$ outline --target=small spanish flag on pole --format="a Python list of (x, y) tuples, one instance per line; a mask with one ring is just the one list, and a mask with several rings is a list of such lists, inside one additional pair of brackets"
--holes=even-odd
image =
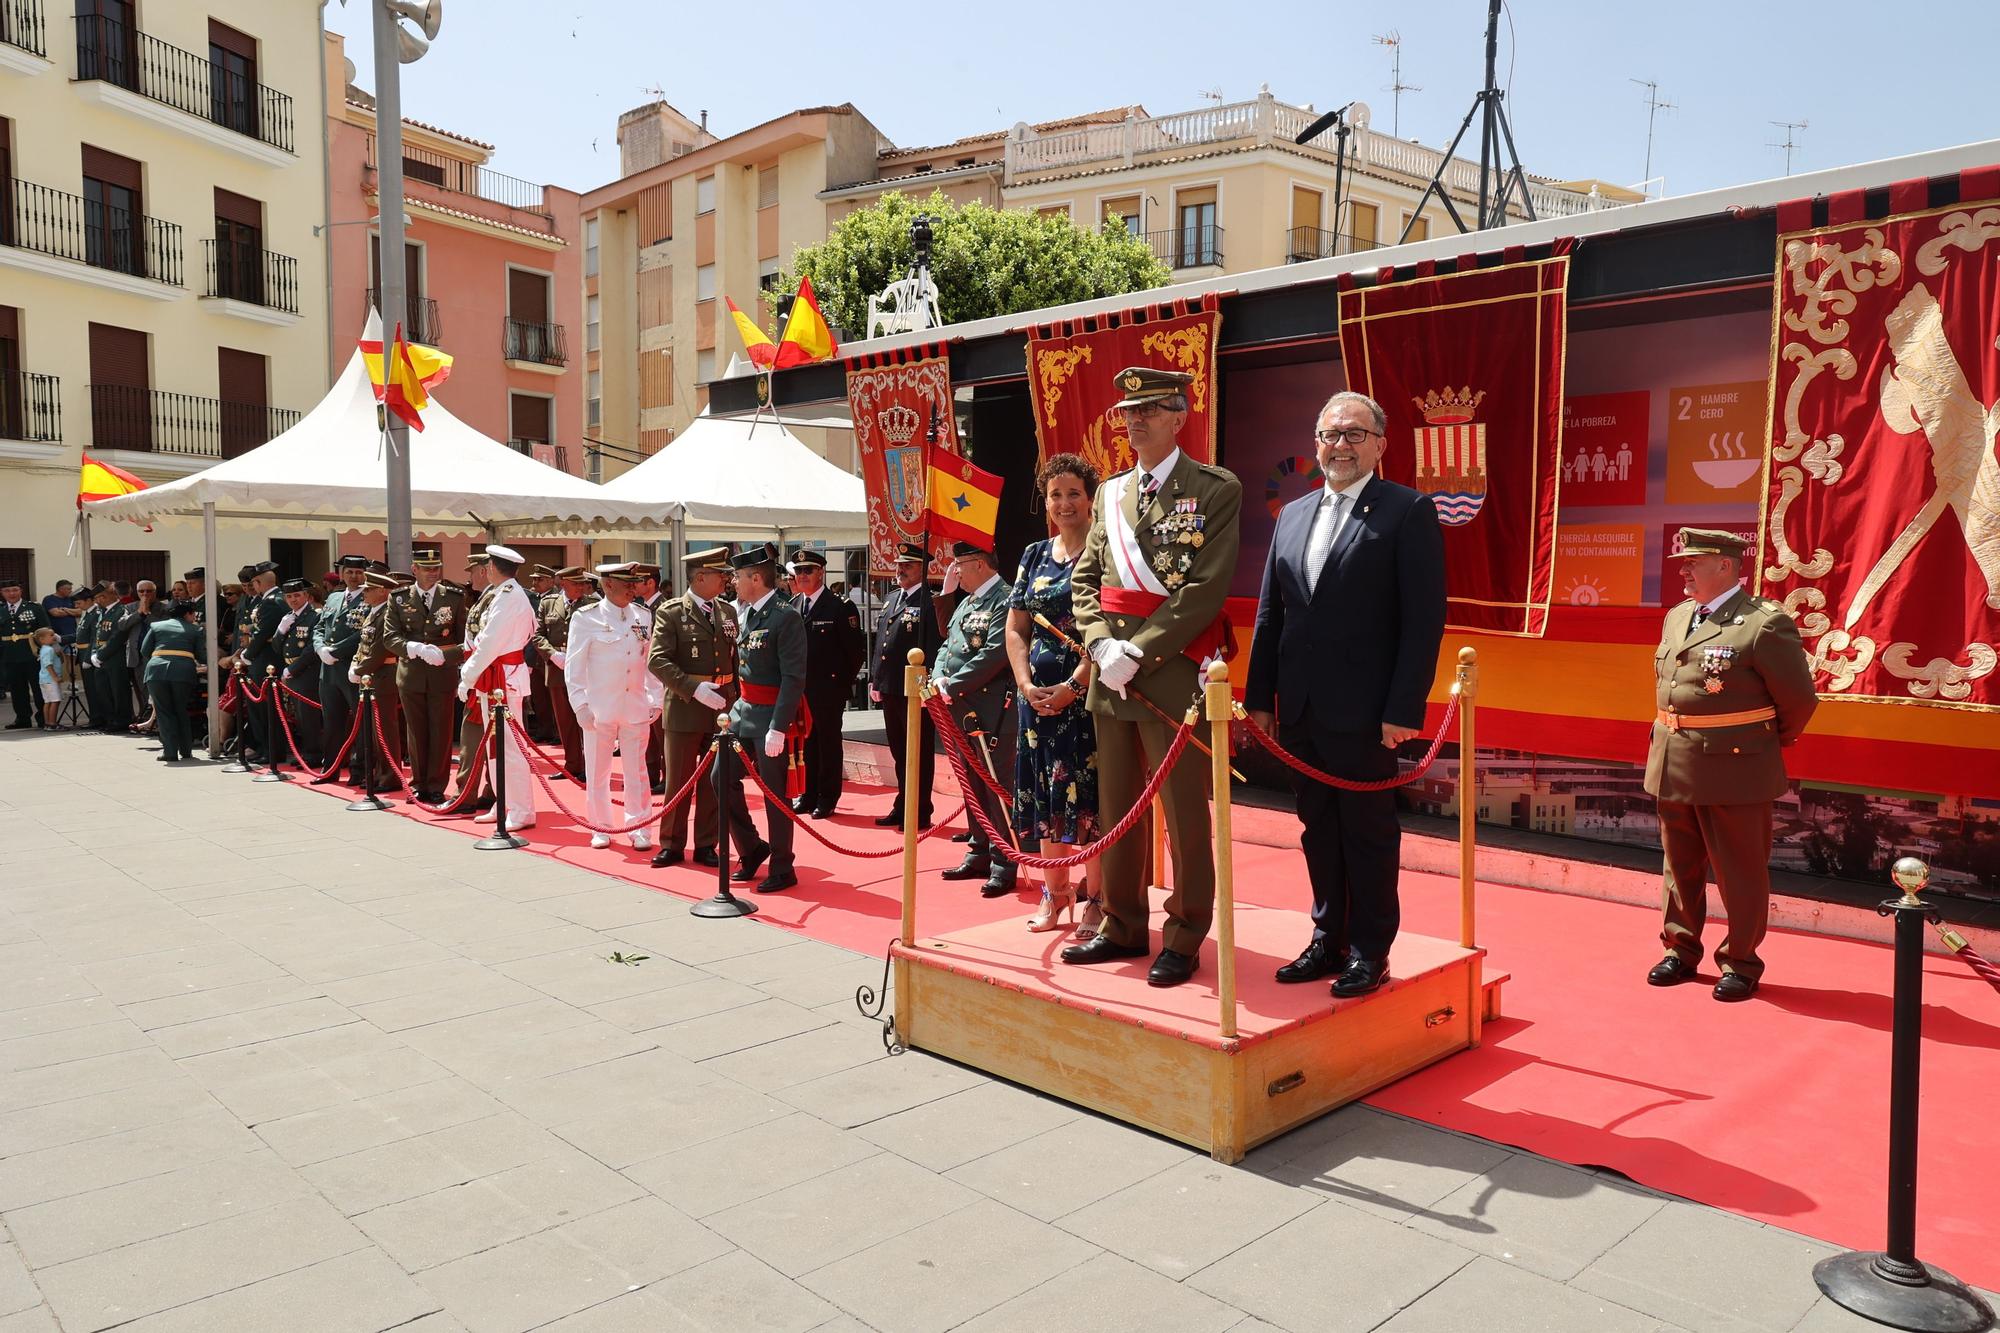
[(746, 352), (753, 366), (762, 370), (770, 370), (778, 349), (764, 331), (737, 307), (731, 299), (724, 298), (745, 347)]
[(85, 502), (107, 499), (147, 489), (147, 484), (135, 475), (116, 467), (93, 459), (87, 453), (82, 456), (77, 503), (79, 510)]
[(429, 404), (429, 390), (448, 378), (454, 359), (436, 348), (404, 341), (401, 322), (395, 328), (390, 372), (385, 375), (383, 345), (379, 340), (360, 339), (359, 346), (378, 400), (416, 431), (424, 430), (420, 411)]
[(819, 307), (809, 277), (802, 277), (775, 355), (773, 366), (780, 369), (810, 364), (830, 359), (837, 351), (838, 346), (831, 329)]
[(928, 529), (944, 537), (971, 542), (990, 550), (997, 524), (998, 506), (1003, 484), (1002, 478), (978, 468), (960, 456), (933, 444), (927, 446), (928, 482)]

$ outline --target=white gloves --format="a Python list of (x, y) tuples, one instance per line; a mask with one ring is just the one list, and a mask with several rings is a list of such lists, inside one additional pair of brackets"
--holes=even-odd
[(554, 650), (549, 655), (550, 663), (558, 670), (564, 670), (566, 666), (566, 653), (561, 650)]
[(947, 685), (944, 681), (940, 680), (933, 683), (933, 687), (936, 694), (948, 703), (950, 702), (950, 693)]
[(961, 571), (956, 561), (948, 565), (941, 584), (941, 593), (949, 594), (955, 591), (960, 587), (962, 579)]
[(324, 664), (333, 665), (336, 661), (336, 653), (329, 647), (322, 645), (317, 648), (318, 655)]
[(882, 696), (879, 688), (871, 685), (869, 691), (869, 697), (872, 702), (879, 704), (882, 700)]
[(281, 634), (290, 631), (296, 620), (296, 612), (288, 612), (281, 618), (276, 631)]
[(94, 667), (101, 668), (102, 664), (101, 657), (97, 652), (92, 652), (90, 656), (90, 664)]
[(694, 700), (713, 710), (720, 711), (727, 705), (727, 699), (712, 682), (704, 681), (698, 684), (694, 692)]
[(410, 644), (411, 653), (427, 664), (434, 666), (443, 666), (445, 659), (443, 651), (437, 644)]
[(360, 681), (360, 677), (357, 670), (351, 665), (347, 673), (347, 678), (350, 683), (359, 685)]
[(573, 710), (578, 725), (585, 730), (594, 730), (594, 712), (587, 704)]
[(1091, 655), (1099, 669), (1100, 681), (1122, 698), (1126, 697), (1126, 687), (1137, 674), (1142, 653), (1138, 648), (1127, 640), (1105, 639), (1097, 642), (1091, 649)]
[(764, 754), (768, 757), (777, 757), (784, 752), (786, 738), (784, 732), (772, 730), (766, 733), (764, 744)]

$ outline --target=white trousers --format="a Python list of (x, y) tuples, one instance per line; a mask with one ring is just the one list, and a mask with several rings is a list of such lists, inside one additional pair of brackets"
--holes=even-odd
[[(650, 732), (649, 723), (639, 722), (627, 724), (598, 724), (585, 731), (587, 789), (585, 815), (591, 824), (605, 827), (625, 824), (651, 808), (650, 780), (645, 759)], [(623, 812), (614, 816), (611, 783), (614, 747), (620, 751), (618, 759), (623, 779)]]

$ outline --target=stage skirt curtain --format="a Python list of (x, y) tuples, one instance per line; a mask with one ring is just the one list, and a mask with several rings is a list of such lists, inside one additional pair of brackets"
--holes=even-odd
[(1558, 497), (1568, 258), (1565, 248), (1553, 257), (1443, 274), (1422, 272), (1411, 279), (1350, 287), (1339, 294), (1341, 348), (1348, 384), (1380, 402), (1388, 417), (1388, 442), (1381, 473), (1430, 494), (1444, 526), (1449, 628), (1531, 637), (1545, 634), (1550, 607)]
[(932, 543), (927, 536), (928, 482), (926, 444), (934, 427), (938, 446), (951, 454), (959, 453), (947, 356), (940, 346), (847, 361), (847, 394), (866, 491), (869, 535), (869, 567), (872, 577), (894, 574), (897, 545), (907, 542), (923, 545), (933, 553), (933, 572), (942, 573), (941, 549), (949, 546), (942, 538)]
[[(1834, 206), (1835, 225), (1783, 231), (1778, 240), (1770, 428), (1759, 591), (1792, 612), (1813, 660), (1822, 699), (2000, 713), (2000, 454), (1994, 426), (2000, 418), (2000, 204), (1989, 200), (1934, 209), (1909, 209), (1872, 222)], [(1988, 760), (1987, 774), (2000, 783), (2000, 760)]]
[(1114, 381), (1119, 371), (1131, 366), (1150, 366), (1194, 375), (1189, 391), (1190, 415), (1179, 439), (1183, 448), (1200, 462), (1214, 462), (1218, 411), (1216, 352), (1221, 317), (1211, 295), (1194, 305), (1184, 301), (1029, 329), (1027, 354), (1040, 462), (1058, 453), (1078, 453), (1107, 477), (1133, 468), (1135, 460), (1120, 413), (1112, 407), (1125, 393)]

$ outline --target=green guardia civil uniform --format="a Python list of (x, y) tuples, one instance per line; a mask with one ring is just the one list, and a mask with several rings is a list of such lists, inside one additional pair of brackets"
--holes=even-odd
[(35, 682), (38, 671), (38, 650), (32, 639), (36, 629), (52, 627), (44, 607), (24, 595), (11, 607), (0, 598), (0, 689), (11, 696), (15, 717), (12, 729), (26, 729), (35, 725), (39, 717), (40, 697)]
[[(734, 697), (738, 627), (737, 608), (716, 596), (705, 609), (691, 590), (656, 608), (647, 666), (664, 685), (664, 786), (669, 797), (687, 783), (717, 727), (717, 713), (695, 699), (695, 692), (702, 683), (711, 683), (727, 697)], [(695, 850), (714, 850), (719, 832), (719, 812), (712, 783), (700, 783), (693, 799), (663, 811), (659, 829), (661, 851), (685, 850), (691, 804)], [(726, 562), (726, 549), (689, 555), (691, 572), (700, 558), (714, 568)]]
[[(312, 632), (314, 653), (322, 663), (319, 677), (320, 719), (323, 743), (329, 755), (338, 752), (352, 732), (358, 704), (358, 684), (348, 680), (348, 669), (353, 660), (368, 609), (359, 588), (344, 588), (331, 594), (321, 608)], [(360, 749), (358, 738), (349, 753), (349, 772)], [(322, 655), (322, 650), (331, 655), (331, 662)]]
[(193, 741), (190, 714), (196, 696), (200, 675), (197, 665), (206, 661), (205, 633), (187, 617), (168, 616), (148, 626), (140, 646), (142, 680), (153, 703), (163, 759), (174, 760), (191, 757)]
[[(1081, 640), (1090, 651), (1106, 640), (1123, 640), (1140, 650), (1138, 673), (1125, 690), (1149, 699), (1177, 724), (1201, 693), (1198, 656), (1216, 629), (1238, 561), (1241, 485), (1232, 472), (1195, 461), (1182, 450), (1152, 495), (1145, 494), (1148, 472), (1137, 467), (1099, 487), (1089, 533), (1072, 575), (1072, 610)], [(1160, 789), (1173, 865), (1162, 936), (1163, 947), (1192, 957), (1208, 933), (1213, 915), (1214, 876), (1209, 824), (1207, 766), (1191, 746)], [(1086, 700), (1096, 724), (1100, 808), (1106, 825), (1116, 822), (1136, 803), (1153, 771), (1164, 761), (1174, 731), (1132, 697), (1121, 697), (1094, 678)], [(1148, 945), (1147, 848), (1135, 833), (1110, 846), (1102, 856), (1104, 924), (1099, 932), (1116, 944), (1137, 948)], [(1128, 404), (1163, 398), (1162, 380), (1184, 389), (1190, 377), (1141, 367), (1119, 373)], [(1165, 592), (1147, 613), (1118, 608), (1148, 589), (1131, 566), (1140, 560)]]
[[(1714, 951), (1719, 968), (1756, 982), (1765, 967), (1757, 951), (1768, 925), (1772, 804), (1788, 787), (1780, 750), (1802, 734), (1817, 704), (1810, 665), (1794, 622), (1781, 606), (1738, 588), (1706, 617), (1692, 598), (1668, 611), (1656, 657), (1656, 710), (1645, 775), (1645, 789), (1657, 798), (1664, 850), (1662, 945), (1691, 968), (1701, 959), (1707, 883), (1713, 877), (1728, 917), (1727, 939)], [(1684, 552), (1743, 555), (1743, 540), (1730, 533), (1688, 529), (1682, 533)]]
[[(978, 763), (983, 748), (1003, 789), (1010, 789), (1015, 767), (1012, 730), (1013, 710), (1008, 706), (1013, 680), (1007, 669), (1005, 631), (1012, 586), (996, 573), (983, 588), (965, 593), (954, 609), (938, 654), (932, 680), (947, 691), (949, 711), (957, 727), (968, 736), (969, 762)], [(970, 823), (969, 851), (990, 858), (989, 877), (996, 884), (1010, 881), (1015, 871), (1011, 862), (998, 861), (987, 836), (976, 820)], [(996, 829), (1006, 830), (1008, 816), (998, 797), (974, 774), (969, 790)]]
[[(805, 623), (786, 595), (774, 589), (757, 606), (740, 608), (737, 665), (738, 684), (745, 695), (734, 702), (728, 716), (728, 731), (743, 742), (743, 753), (753, 757), (764, 783), (782, 798), (786, 795), (788, 747), (775, 757), (764, 754), (765, 737), (770, 731), (786, 732), (796, 719), (803, 699), (808, 648)], [(766, 798), (767, 836), (771, 849), (770, 872), (775, 875), (793, 872), (793, 828), (788, 813)], [(740, 780), (723, 785), (724, 814), (739, 856), (754, 845), (754, 834)], [(773, 702), (752, 702), (751, 694)]]
[(321, 612), (309, 602), (302, 610), (291, 614), (294, 622), (278, 636), (281, 665), (280, 677), (292, 693), (281, 692), (280, 701), (291, 724), (291, 737), (298, 743), (294, 758), (316, 769), (323, 760), (323, 706), (317, 706), (320, 692), (321, 661), (314, 648), (313, 633)]
[[(92, 729), (102, 729), (107, 725), (108, 711), (103, 690), (104, 676), (91, 660), (96, 647), (97, 627), (107, 608), (93, 600), (78, 618), (73, 644), (86, 702), (89, 724)], [(30, 651), (35, 646), (29, 642)]]

